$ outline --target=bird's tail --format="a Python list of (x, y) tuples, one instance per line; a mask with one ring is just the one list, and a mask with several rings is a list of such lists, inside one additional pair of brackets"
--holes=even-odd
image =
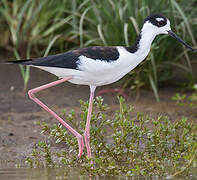
[(31, 65), (32, 63), (32, 59), (26, 59), (24, 60), (16, 60), (3, 62), (2, 64), (16, 64), (27, 65)]

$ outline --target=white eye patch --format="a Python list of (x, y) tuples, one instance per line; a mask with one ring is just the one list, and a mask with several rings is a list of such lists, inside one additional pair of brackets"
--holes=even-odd
[(156, 18), (156, 19), (158, 22), (163, 21), (165, 20), (162, 18)]

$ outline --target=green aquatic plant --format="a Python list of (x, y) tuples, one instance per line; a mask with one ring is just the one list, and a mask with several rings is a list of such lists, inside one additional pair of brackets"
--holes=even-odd
[[(77, 168), (80, 174), (96, 176), (96, 175), (103, 176), (107, 175), (110, 176), (142, 176), (146, 177), (155, 176), (179, 176), (188, 177), (195, 176), (194, 170), (196, 162), (197, 143), (196, 125), (188, 121), (186, 117), (172, 122), (167, 116), (159, 115), (156, 119), (139, 112), (135, 113), (133, 105), (127, 105), (122, 97), (119, 97), (120, 108), (115, 113), (105, 104), (103, 104), (103, 99), (98, 96), (94, 102), (94, 107), (95, 107), (91, 121), (91, 147), (93, 155), (93, 159), (88, 159), (84, 154), (80, 159), (76, 159), (76, 155), (78, 151), (77, 139), (72, 136), (68, 131), (59, 124), (56, 124), (52, 126), (46, 123), (38, 123), (42, 130), (42, 133), (47, 135), (47, 140), (37, 144), (35, 149), (32, 151), (32, 155), (27, 158), (27, 163), (32, 167), (64, 167), (68, 170), (69, 169)], [(85, 122), (87, 114), (88, 102), (81, 101), (81, 112), (78, 113), (73, 110), (69, 112), (63, 111), (62, 115), (65, 119), (68, 122), (82, 134), (85, 126)], [(62, 149), (58, 148), (58, 144), (65, 147)], [(55, 150), (54, 147), (54, 143), (56, 143)]]

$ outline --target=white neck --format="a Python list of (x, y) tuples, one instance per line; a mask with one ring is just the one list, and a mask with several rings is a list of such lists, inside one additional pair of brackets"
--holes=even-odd
[(138, 50), (135, 53), (137, 56), (142, 58), (142, 60), (147, 56), (150, 50), (151, 46), (151, 45), (153, 41), (156, 36), (156, 33), (154, 31), (150, 31), (150, 29), (148, 32), (147, 28), (142, 28), (141, 33), (141, 38), (139, 42)]

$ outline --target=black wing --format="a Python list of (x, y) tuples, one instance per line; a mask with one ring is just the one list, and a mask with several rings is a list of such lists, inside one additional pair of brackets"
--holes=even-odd
[(95, 60), (97, 59), (103, 61), (114, 61), (118, 59), (119, 57), (119, 53), (116, 47), (108, 47), (96, 46), (94, 47), (82, 48), (75, 50), (69, 51), (65, 53), (54, 55), (34, 59), (15, 61), (10, 61), (10, 63), (22, 64), (27, 65), (43, 66), (52, 67), (57, 67), (64, 68), (77, 69), (79, 58), (79, 56), (83, 56), (82, 55)]

